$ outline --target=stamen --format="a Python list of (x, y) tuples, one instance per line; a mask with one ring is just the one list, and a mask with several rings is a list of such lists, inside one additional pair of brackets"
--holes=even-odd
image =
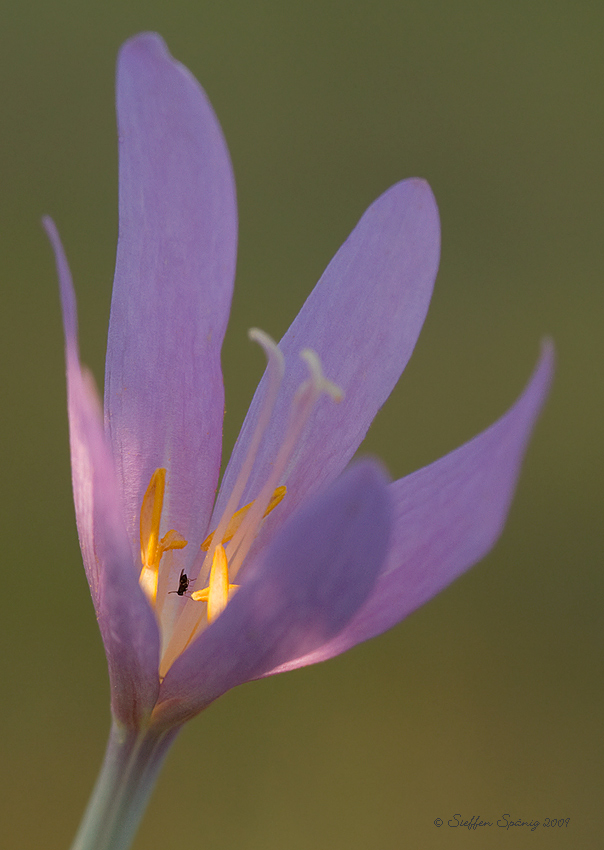
[(169, 531), (159, 540), (159, 531), (164, 499), (166, 472), (165, 468), (157, 468), (153, 474), (147, 489), (141, 506), (140, 527), (141, 559), (142, 567), (139, 579), (139, 583), (152, 606), (156, 606), (160, 562), (163, 555), (169, 550), (185, 548), (187, 542), (181, 534), (173, 529)]
[(140, 521), (141, 562), (143, 566), (152, 564), (155, 556), (159, 533), (159, 527), (164, 497), (166, 470), (158, 467), (152, 475), (142, 503)]
[(227, 548), (227, 557), (231, 566), (231, 576), (236, 576), (256, 537), (259, 522), (263, 515), (264, 507), (269, 502), (270, 496), (277, 481), (283, 477), (287, 466), (295, 452), (299, 439), (320, 395), (325, 393), (331, 396), (334, 401), (339, 402), (344, 396), (342, 389), (324, 376), (319, 356), (312, 349), (304, 349), (300, 355), (305, 361), (309, 369), (309, 378), (300, 385), (293, 399), (286, 435), (271, 469), (271, 473), (261, 492), (253, 503), (247, 515)]
[(162, 555), (169, 550), (180, 549), (184, 548), (187, 544), (187, 542), (181, 534), (175, 530), (173, 528), (164, 535), (158, 545), (158, 555), (161, 559)]
[[(268, 384), (263, 402), (247, 453), (218, 525), (213, 534), (213, 541), (210, 545), (198, 576), (206, 576), (210, 573), (213, 562), (215, 541), (223, 541), (231, 518), (235, 513), (252, 470), (258, 448), (271, 417), (284, 374), (284, 357), (277, 345), (268, 334), (256, 328), (251, 328), (248, 333), (249, 338), (262, 346), (267, 358)], [(204, 612), (198, 610), (198, 606), (186, 605), (179, 617), (160, 662), (160, 677), (164, 675), (174, 661), (186, 648), (205, 619)]]
[(208, 623), (212, 623), (224, 610), (229, 600), (238, 587), (229, 582), (228, 564), (226, 554), (222, 544), (218, 544), (215, 549), (208, 587), (192, 593), (191, 598), (196, 601), (207, 601), (207, 617)]
[[(222, 539), (222, 544), (229, 542), (237, 531), (253, 503), (251, 502), (240, 509), (231, 517), (224, 535)], [(286, 486), (279, 486), (274, 492), (264, 514), (264, 518), (281, 502), (286, 493)], [(201, 550), (208, 552), (215, 532), (211, 532), (201, 545)]]
[(221, 614), (238, 585), (231, 583), (241, 567), (257, 535), (263, 519), (279, 504), (286, 492), (285, 486), (277, 486), (278, 482), (286, 478), (287, 468), (295, 458), (300, 437), (320, 396), (325, 393), (338, 403), (343, 397), (342, 389), (324, 376), (319, 356), (310, 349), (303, 350), (300, 355), (307, 365), (309, 374), (294, 394), (285, 435), (274, 462), (270, 466), (270, 474), (257, 498), (242, 508), (238, 507), (250, 477), (261, 441), (272, 416), (284, 372), (284, 358), (277, 345), (268, 335), (257, 329), (249, 331), (250, 338), (262, 345), (267, 357), (267, 384), (254, 431), (246, 454), (216, 529), (206, 539), (200, 547), (206, 554), (196, 581), (203, 582), (208, 575), (208, 586), (197, 590), (190, 586), (190, 599), (196, 602), (206, 602), (207, 606), (194, 606), (186, 602), (172, 632), (166, 635), (166, 644), (160, 663), (160, 678), (164, 676), (174, 661), (187, 647), (206, 624), (212, 622)]
[[(223, 540), (230, 520), (236, 511), (239, 503), (252, 470), (258, 448), (271, 417), (284, 374), (284, 358), (282, 353), (275, 342), (269, 335), (257, 328), (253, 328), (248, 331), (248, 337), (259, 344), (263, 348), (267, 358), (268, 386), (265, 397), (249, 448), (230, 495), (217, 528), (214, 533), (219, 541)], [(202, 570), (204, 572), (210, 558), (214, 555), (209, 549)]]

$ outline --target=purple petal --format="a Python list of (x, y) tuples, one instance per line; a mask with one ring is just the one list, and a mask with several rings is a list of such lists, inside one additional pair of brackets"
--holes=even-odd
[(158, 680), (159, 633), (154, 616), (140, 588), (120, 510), (120, 500), (109, 447), (105, 440), (100, 403), (91, 375), (81, 369), (78, 352), (76, 303), (69, 268), (54, 223), (46, 217), (44, 226), (54, 249), (60, 286), (65, 336), (72, 476), (78, 533), (86, 572), (107, 656), (110, 677), (112, 708), (115, 717), (128, 726), (137, 727), (149, 714), (157, 698)]
[[(286, 358), (286, 376), (273, 419), (262, 444), (243, 502), (257, 496), (280, 444), (294, 393), (307, 374), (298, 352), (308, 346), (320, 355), (325, 375), (345, 391), (345, 399), (337, 405), (327, 396), (320, 400), (302, 438), (294, 463), (287, 476), (288, 496), (275, 514), (275, 523), (284, 519), (302, 499), (337, 476), (356, 451), (375, 415), (392, 390), (411, 355), (427, 311), (438, 266), (440, 241), (438, 211), (430, 187), (421, 179), (410, 179), (394, 185), (371, 205), (334, 258), (279, 345)], [(227, 469), (214, 517), (218, 518), (243, 460), (265, 390), (266, 374), (260, 383)]]
[(540, 361), (524, 393), (507, 413), (491, 427), (466, 444), (429, 466), (390, 485), (394, 506), (393, 534), (384, 569), (371, 596), (343, 632), (320, 649), (272, 671), (281, 672), (328, 659), (390, 628), (431, 598), (479, 560), (492, 548), (502, 531), (518, 479), (523, 458), (534, 425), (548, 392), (553, 372), (553, 347), (548, 343), (544, 347)]
[(387, 551), (390, 522), (390, 508), (387, 481), (377, 464), (366, 461), (354, 466), (332, 485), (301, 506), (272, 542), (254, 576), (247, 579), (219, 617), (173, 665), (162, 684), (155, 718), (160, 726), (179, 722), (195, 714), (228, 689), (262, 675), (275, 666), (320, 646), (342, 630), (370, 593)]
[(134, 554), (139, 550), (138, 527), (141, 501), (154, 469), (164, 466), (168, 469), (163, 531), (174, 527), (187, 538), (192, 553), (205, 533), (219, 472), (224, 396), (220, 363), (220, 350), (230, 307), (236, 256), (236, 204), (232, 168), (222, 132), (205, 94), (189, 71), (172, 58), (160, 36), (145, 33), (126, 42), (119, 55), (117, 79), (117, 101), (120, 165), (120, 220), (117, 259), (108, 342), (105, 395), (106, 425), (111, 441)]

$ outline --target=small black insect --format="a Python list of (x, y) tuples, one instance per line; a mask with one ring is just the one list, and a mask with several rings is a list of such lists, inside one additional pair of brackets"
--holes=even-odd
[(179, 580), (179, 584), (178, 589), (174, 591), (170, 591), (169, 593), (175, 593), (180, 596), (185, 596), (190, 583), (189, 579), (183, 568), (180, 574)]

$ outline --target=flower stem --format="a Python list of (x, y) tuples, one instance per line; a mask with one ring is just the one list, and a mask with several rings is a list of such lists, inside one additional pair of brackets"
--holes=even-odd
[(104, 761), (90, 800), (71, 850), (128, 850), (131, 844), (152, 792), (164, 759), (179, 730), (178, 727), (165, 732), (157, 733), (146, 730), (130, 730), (120, 725), (113, 720)]

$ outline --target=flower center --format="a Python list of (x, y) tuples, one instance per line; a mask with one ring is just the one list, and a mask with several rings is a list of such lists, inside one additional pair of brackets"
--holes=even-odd
[(217, 526), (201, 545), (201, 550), (191, 569), (194, 579), (182, 569), (177, 587), (162, 591), (163, 582), (158, 582), (160, 562), (166, 553), (188, 545), (182, 536), (172, 529), (159, 540), (159, 532), (165, 485), (166, 469), (157, 469), (153, 475), (143, 501), (141, 512), (141, 568), (140, 583), (159, 619), (162, 637), (162, 654), (159, 673), (162, 678), (174, 661), (200, 633), (222, 613), (239, 586), (233, 582), (245, 560), (265, 518), (279, 504), (286, 494), (286, 487), (282, 482), (306, 424), (320, 396), (325, 392), (336, 402), (344, 396), (340, 388), (324, 377), (318, 355), (308, 348), (299, 353), (308, 366), (309, 377), (299, 385), (293, 399), (283, 440), (274, 460), (270, 465), (266, 481), (254, 501), (238, 508), (250, 477), (263, 436), (271, 419), (284, 373), (284, 357), (276, 344), (266, 333), (252, 328), (248, 335), (263, 348), (267, 358), (267, 388), (248, 449)]
[[(230, 518), (221, 543), (215, 544), (210, 573), (209, 584), (206, 588), (191, 592), (191, 599), (195, 601), (207, 601), (207, 623), (211, 623), (223, 610), (238, 586), (229, 582), (229, 572), (227, 555), (224, 546), (235, 538), (254, 504), (253, 502), (240, 509)], [(286, 492), (286, 486), (279, 486), (274, 492), (262, 518), (266, 517), (282, 500)], [(201, 545), (201, 551), (209, 551), (215, 534), (211, 533)]]

